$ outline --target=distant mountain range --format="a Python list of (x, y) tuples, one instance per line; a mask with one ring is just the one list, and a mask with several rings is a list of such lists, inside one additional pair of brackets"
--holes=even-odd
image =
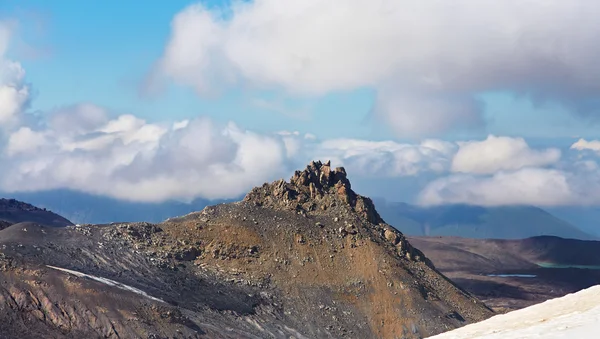
[[(596, 220), (600, 220), (600, 209), (594, 208), (563, 207), (545, 210), (532, 206), (517, 206), (487, 207), (464, 205), (446, 205), (430, 207), (421, 207), (404, 203), (388, 202), (382, 199), (374, 199), (377, 209), (384, 220), (406, 234), (413, 236), (455, 236), (472, 238), (519, 239), (543, 235), (548, 235), (584, 240), (600, 238), (599, 233), (595, 228)], [(15, 198), (52, 211), (78, 224), (143, 221), (157, 223), (173, 217), (185, 215), (192, 212), (202, 210), (206, 206), (235, 201), (242, 199), (216, 200), (196, 199), (190, 203), (171, 201), (160, 203), (142, 203), (123, 201), (116, 199), (67, 190), (56, 190), (52, 191), (10, 194), (10, 198)]]
[(25, 222), (30, 222), (52, 227), (60, 227), (72, 225), (70, 221), (58, 215), (43, 208), (39, 208), (27, 203), (22, 202), (14, 199), (0, 199), (0, 230), (8, 227), (14, 224)]
[(392, 203), (381, 200), (375, 200), (376, 207), (384, 220), (406, 234), (414, 236), (455, 236), (469, 238), (520, 239), (544, 235), (550, 235), (565, 238), (588, 240), (599, 238), (595, 235), (588, 233), (568, 222), (555, 216), (544, 210), (533, 206), (512, 206), (488, 207), (465, 205), (447, 205), (428, 207), (421, 207), (403, 203)]
[(235, 201), (240, 199), (221, 200), (196, 199), (190, 203), (186, 203), (175, 201), (168, 201), (160, 203), (146, 203), (132, 202), (68, 190), (52, 190), (52, 191), (18, 193), (10, 193), (11, 198), (20, 200), (51, 210), (78, 224), (103, 224), (113, 222), (132, 222), (141, 221), (157, 223), (172, 217), (185, 215), (195, 211), (200, 211), (206, 206)]

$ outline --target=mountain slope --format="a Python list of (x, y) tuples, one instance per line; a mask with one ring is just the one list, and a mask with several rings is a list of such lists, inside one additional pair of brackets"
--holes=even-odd
[(488, 207), (465, 205), (447, 205), (428, 207), (422, 207), (401, 203), (386, 203), (382, 201), (377, 203), (378, 210), (387, 221), (401, 231), (409, 235), (422, 236), (454, 236), (470, 238), (517, 239), (545, 235), (587, 240), (595, 237), (537, 207), (529, 206), (512, 206)]
[(370, 200), (353, 192), (342, 167), (331, 172), (329, 164), (317, 162), (296, 173), (288, 183), (282, 180), (255, 188), (240, 202), (219, 205), (156, 225), (144, 223), (86, 226), (49, 229), (31, 226), (14, 225), (0, 232), (0, 321), (14, 338), (30, 331), (40, 336), (73, 337), (148, 338), (178, 337), (199, 338), (342, 338), (422, 338), (487, 318), (493, 314), (485, 305), (456, 286), (436, 270), (428, 259), (408, 242), (405, 237), (382, 220)]
[(574, 225), (576, 225), (587, 233), (600, 237), (600, 207), (594, 206), (557, 206), (548, 208), (547, 210), (554, 215)]
[(70, 221), (57, 214), (14, 199), (2, 199), (0, 201), (0, 229), (6, 228), (10, 225), (23, 222), (31, 222), (53, 227), (60, 227), (72, 225)]

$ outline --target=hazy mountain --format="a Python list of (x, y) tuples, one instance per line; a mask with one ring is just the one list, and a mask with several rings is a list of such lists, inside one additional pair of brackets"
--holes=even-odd
[(588, 233), (600, 237), (600, 207), (592, 206), (561, 206), (555, 207), (546, 208), (547, 211), (560, 218), (578, 227)]
[(582, 239), (595, 239), (596, 237), (585, 232), (573, 225), (539, 208), (531, 206), (512, 206), (488, 207), (465, 205), (447, 205), (428, 207), (421, 207), (403, 203), (391, 203), (380, 200), (376, 200), (377, 207), (384, 220), (394, 226), (405, 234), (417, 236), (454, 236), (472, 238), (519, 239), (543, 235), (551, 235), (565, 238)]
[(71, 225), (73, 224), (71, 222), (63, 217), (44, 208), (39, 208), (30, 204), (13, 199), (8, 199), (0, 198), (0, 229), (3, 229), (11, 225), (24, 222), (30, 222), (52, 227), (59, 227)]
[(192, 212), (201, 210), (208, 205), (213, 205), (224, 202), (230, 202), (235, 200), (216, 200), (196, 199), (190, 203), (184, 203), (176, 201), (170, 201), (159, 203), (143, 203), (124, 201), (107, 197), (93, 195), (85, 193), (67, 190), (53, 190), (49, 191), (20, 193), (11, 193), (10, 196), (53, 211), (78, 224), (98, 224), (114, 222), (132, 222), (137, 221), (160, 222), (172, 217), (181, 216)]

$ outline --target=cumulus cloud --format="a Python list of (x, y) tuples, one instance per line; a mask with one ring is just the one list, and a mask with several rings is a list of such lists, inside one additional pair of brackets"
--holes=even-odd
[(516, 170), (527, 167), (542, 167), (553, 164), (559, 161), (561, 156), (560, 150), (555, 148), (540, 150), (532, 149), (523, 138), (499, 137), (491, 135), (482, 141), (475, 141), (459, 142), (459, 149), (452, 161), (451, 171), (456, 172), (483, 174), (492, 174), (499, 171), (512, 170)]
[(29, 88), (24, 81), (25, 72), (20, 63), (7, 59), (5, 55), (7, 51), (10, 37), (10, 31), (8, 25), (0, 21), (0, 126), (4, 127), (14, 125), (18, 116), (26, 106), (30, 98), (30, 92)]
[(587, 150), (595, 152), (600, 153), (600, 141), (596, 140), (586, 141), (588, 140), (583, 139), (579, 139), (578, 141), (571, 145), (570, 149), (580, 150), (578, 151), (583, 151)]
[(466, 175), (455, 175), (436, 180), (426, 186), (418, 198), (419, 203), (426, 205), (450, 204), (461, 203), (486, 206), (503, 205), (517, 205), (521, 204), (550, 206), (555, 205), (563, 205), (573, 203), (576, 198), (580, 198), (571, 190), (569, 180), (566, 174), (560, 171), (549, 169), (535, 169), (529, 168), (511, 172), (500, 172), (488, 177), (481, 177)]
[[(257, 184), (287, 173), (290, 169), (286, 167), (287, 152), (283, 141), (276, 136), (265, 136), (241, 129), (232, 123), (224, 126), (217, 125), (206, 118), (198, 118), (186, 124), (152, 124), (130, 115), (107, 118), (108, 114), (103, 108), (86, 105), (81, 105), (56, 113), (56, 116), (71, 115), (83, 126), (79, 133), (63, 134), (59, 128), (34, 131), (28, 127), (22, 127), (11, 134), (2, 161), (3, 176), (0, 180), (0, 187), (5, 191), (31, 191), (64, 188), (138, 201), (161, 201), (173, 198), (186, 200), (201, 196), (207, 198), (230, 198), (244, 193)], [(59, 120), (51, 120), (50, 126), (60, 126)], [(95, 126), (98, 121), (104, 122)]]
[(387, 177), (414, 176), (426, 172), (442, 173), (448, 169), (455, 145), (451, 143), (438, 140), (426, 140), (419, 144), (404, 144), (391, 141), (373, 141), (354, 139), (332, 139), (319, 143), (313, 153), (320, 159), (330, 159), (340, 166), (345, 166), (353, 175), (371, 177)]
[(452, 127), (480, 124), (482, 107), (476, 98), (479, 93), (490, 91), (506, 91), (528, 97), (537, 103), (552, 101), (585, 115), (597, 113), (596, 96), (600, 88), (600, 69), (595, 65), (600, 56), (600, 21), (600, 3), (586, 0), (564, 1), (556, 0), (458, 1), (349, 0), (342, 3), (323, 0), (256, 0), (251, 2), (237, 1), (227, 8), (208, 9), (201, 4), (188, 7), (174, 17), (170, 38), (151, 78), (156, 80), (165, 77), (193, 87), (201, 94), (239, 85), (262, 89), (280, 89), (291, 94), (319, 96), (330, 92), (372, 87), (378, 91), (372, 112), (404, 136), (430, 134)]
[(455, 204), (457, 203), (488, 206), (511, 205), (559, 206), (563, 205), (600, 205), (600, 166), (596, 160), (583, 159), (571, 162), (561, 162), (550, 168), (538, 168), (530, 167), (509, 171), (501, 171), (490, 174), (454, 174), (436, 179), (425, 186), (418, 196), (417, 201), (423, 205)]

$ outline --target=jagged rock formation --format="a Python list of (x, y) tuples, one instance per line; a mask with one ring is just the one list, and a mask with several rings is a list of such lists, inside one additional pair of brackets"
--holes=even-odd
[[(409, 244), (403, 234), (384, 222), (376, 210), (371, 199), (357, 194), (351, 189), (351, 185), (344, 167), (336, 167), (332, 172), (330, 160), (324, 163), (312, 161), (303, 171), (296, 171), (291, 178), (289, 183), (281, 179), (270, 184), (266, 183), (261, 187), (254, 188), (245, 196), (244, 201), (260, 206), (272, 208), (280, 208), (292, 210), (302, 215), (328, 215), (341, 216), (356, 215), (360, 217), (362, 222), (373, 224), (375, 228), (385, 239), (396, 247), (399, 254), (404, 255), (411, 259), (424, 259), (424, 255)], [(346, 223), (343, 227), (339, 227), (339, 232), (344, 235), (348, 234), (355, 235), (357, 232), (354, 225)]]
[(265, 183), (262, 187), (253, 189), (244, 200), (258, 205), (272, 207), (281, 206), (305, 213), (322, 209), (323, 211), (335, 207), (339, 204), (348, 206), (367, 221), (376, 224), (383, 222), (370, 199), (356, 194), (351, 188), (351, 184), (343, 167), (339, 167), (332, 171), (330, 162), (323, 163), (312, 161), (304, 171), (296, 171), (288, 183), (282, 179), (270, 184)]
[(39, 208), (30, 204), (13, 199), (8, 199), (0, 198), (0, 230), (14, 224), (24, 222), (33, 222), (52, 227), (61, 227), (70, 225), (74, 225), (70, 221), (60, 216), (45, 209)]
[(211, 206), (199, 212), (168, 220), (160, 224), (136, 223), (46, 228), (31, 224), (17, 224), (0, 232), (0, 337), (22, 337), (32, 333), (37, 337), (188, 338), (422, 338), (489, 317), (493, 314), (483, 303), (457, 287), (437, 271), (421, 252), (411, 246), (404, 236), (382, 221), (370, 200), (353, 192), (343, 169), (331, 170), (329, 163), (314, 162), (288, 182), (280, 181), (253, 189), (241, 202)]

